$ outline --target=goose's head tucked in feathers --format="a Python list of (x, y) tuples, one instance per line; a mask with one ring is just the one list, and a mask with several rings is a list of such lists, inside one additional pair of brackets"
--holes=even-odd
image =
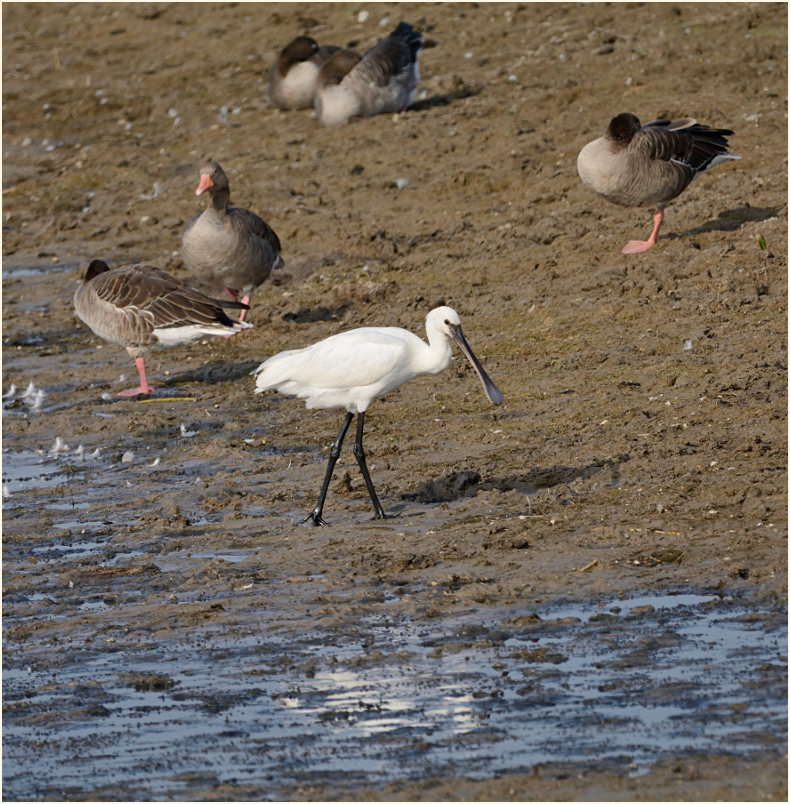
[(319, 47), (316, 41), (310, 37), (305, 35), (297, 36), (297, 37), (282, 49), (277, 60), (277, 65), (278, 71), (281, 76), (285, 76), (291, 66), (297, 63), (309, 60), (318, 52)]
[(309, 36), (301, 35), (294, 39), (281, 50), (276, 61), (269, 69), (269, 81), (265, 90), (266, 97), (271, 105), (284, 110), (294, 110), (312, 106), (316, 87), (316, 81), (320, 68), (339, 48), (332, 45), (320, 45)]
[(607, 131), (607, 137), (622, 147), (627, 146), (641, 127), (641, 123), (637, 117), (630, 113), (624, 113), (616, 116), (610, 122)]
[(110, 270), (109, 266), (103, 261), (95, 258), (89, 265), (82, 280), (87, 283), (96, 276)]

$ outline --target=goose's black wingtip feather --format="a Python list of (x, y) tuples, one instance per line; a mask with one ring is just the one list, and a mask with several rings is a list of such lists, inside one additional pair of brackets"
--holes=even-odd
[(413, 58), (415, 58), (423, 46), (423, 35), (418, 31), (409, 23), (401, 21), (390, 35), (390, 38), (399, 39), (405, 42), (410, 49)]

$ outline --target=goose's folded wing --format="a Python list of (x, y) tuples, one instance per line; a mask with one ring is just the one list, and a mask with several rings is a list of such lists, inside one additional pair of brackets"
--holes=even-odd
[(393, 78), (406, 72), (410, 67), (412, 63), (411, 53), (407, 45), (397, 40), (384, 40), (365, 53), (362, 60), (355, 69), (368, 82), (377, 86), (387, 86)]
[(182, 284), (157, 267), (145, 265), (135, 265), (102, 274), (94, 280), (93, 285), (97, 296), (120, 310), (134, 309), (151, 315), (155, 327), (168, 327), (189, 324), (223, 324), (229, 327), (233, 323), (221, 310), (220, 303), (206, 296), (193, 288)]
[(241, 208), (233, 207), (228, 210), (233, 226), (242, 233), (250, 234), (268, 242), (272, 248), (276, 255), (281, 251), (281, 245), (278, 237), (272, 228), (258, 215), (248, 210)]
[(727, 152), (727, 141), (724, 134), (732, 133), (727, 130), (710, 129), (701, 125), (693, 123), (679, 129), (656, 126), (645, 127), (637, 133), (634, 139), (640, 149), (644, 150), (652, 160), (671, 162), (694, 173), (702, 171), (709, 167), (715, 158)]
[(153, 300), (177, 287), (177, 283), (164, 272), (154, 266), (140, 265), (130, 265), (100, 274), (91, 281), (91, 288), (98, 298), (118, 308), (133, 307), (144, 308)]
[(233, 326), (233, 322), (223, 311), (217, 302), (191, 289), (177, 289), (150, 301), (145, 309), (152, 314), (157, 328), (163, 328), (190, 325), (204, 325), (209, 326), (216, 325)]

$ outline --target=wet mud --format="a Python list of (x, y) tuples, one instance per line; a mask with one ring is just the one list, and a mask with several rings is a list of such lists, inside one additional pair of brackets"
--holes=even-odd
[[(787, 10), (781, 4), (545, 4), (335, 4), (6, 4), (3, 8), (3, 797), (8, 800), (341, 800), (529, 800), (533, 799), (786, 800), (787, 314)], [(217, 158), (230, 176), (232, 201), (261, 213), (280, 235), (287, 269), (254, 294), (250, 330), (235, 337), (149, 353), (150, 398), (118, 399), (136, 372), (124, 350), (100, 342), (75, 318), (71, 298), (88, 261), (149, 261), (187, 279), (179, 254), (182, 226), (205, 203), (194, 196), (199, 165)], [(442, 302), (457, 308), (472, 347), (506, 397), (503, 407), (491, 407), (462, 355), (442, 375), (420, 378), (373, 403), (365, 420), (368, 463), (388, 519), (376, 521), (349, 444), (340, 458), (319, 529), (301, 524), (317, 495), (341, 415), (255, 389), (250, 372), (268, 356), (358, 325), (397, 325), (422, 334), (425, 313)], [(669, 208), (659, 244), (643, 256), (620, 255), (624, 242), (649, 233), (650, 211), (615, 208), (591, 196), (576, 178), (575, 155), (621, 110), (649, 119), (686, 117), (735, 130), (730, 147), (743, 158), (703, 175)], [(322, 130), (309, 112), (272, 111), (263, 97), (266, 69), (281, 45), (305, 30), (321, 42), (364, 48), (406, 18), (425, 33), (420, 94), (413, 110)]]

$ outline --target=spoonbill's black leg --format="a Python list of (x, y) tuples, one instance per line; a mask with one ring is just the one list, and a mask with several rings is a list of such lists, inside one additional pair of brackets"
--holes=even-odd
[(316, 506), (303, 522), (311, 520), (313, 525), (317, 526), (322, 524), (326, 524), (322, 517), (322, 512), (328, 488), (335, 465), (340, 453), (342, 443), (349, 427), (354, 414), (349, 412), (346, 416), (342, 426), (335, 441), (331, 446), (327, 468), (325, 476)]
[(356, 438), (353, 451), (366, 484), (376, 514), (375, 518), (387, 518), (378, 498), (367, 467), (365, 455), (362, 442), (365, 412), (357, 414), (357, 423)]

